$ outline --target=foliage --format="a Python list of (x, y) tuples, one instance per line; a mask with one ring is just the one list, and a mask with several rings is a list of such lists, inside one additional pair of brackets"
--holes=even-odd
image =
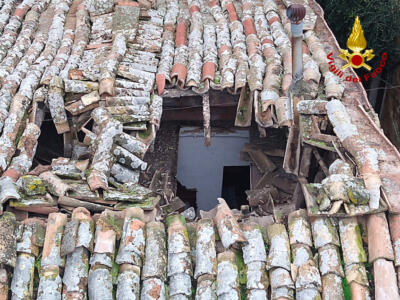
[(379, 1), (373, 0), (317, 0), (324, 10), (325, 18), (335, 35), (340, 45), (343, 49), (347, 48), (346, 44), (354, 23), (356, 16), (359, 16), (367, 43), (367, 49), (373, 49), (376, 57), (368, 63), (375, 69), (380, 62), (382, 53), (386, 52), (388, 55), (387, 68), (393, 67), (399, 62), (400, 54), (399, 30), (400, 26), (400, 1), (396, 0), (383, 0)]

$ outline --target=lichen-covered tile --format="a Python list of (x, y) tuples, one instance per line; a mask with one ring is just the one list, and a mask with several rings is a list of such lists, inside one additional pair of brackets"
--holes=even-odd
[(289, 272), (290, 268), (290, 254), (289, 239), (284, 225), (276, 223), (267, 227), (267, 233), (269, 242), (270, 240), (270, 245), (267, 262), (267, 268), (270, 269), (275, 267), (287, 269)]
[(332, 244), (340, 247), (340, 243), (339, 238), (338, 231), (333, 222), (330, 218), (316, 218), (311, 220), (313, 238), (315, 247), (318, 248), (328, 244)]
[(72, 213), (71, 224), (77, 223), (76, 228), (76, 233), (69, 242), (73, 245), (72, 252), (69, 252), (66, 258), (66, 264), (63, 279), (63, 298), (68, 299), (84, 299), (87, 295), (87, 288), (89, 265), (89, 250), (93, 250), (94, 228), (94, 224), (89, 211), (84, 208), (80, 207), (74, 209)]
[(307, 246), (303, 244), (295, 244), (291, 246), (291, 249), (293, 258), (293, 262), (292, 262), (295, 266), (299, 267), (307, 262), (308, 260), (313, 259), (312, 251), (311, 251), (310, 247)]
[(321, 277), (327, 274), (334, 274), (338, 276), (343, 277), (344, 276), (343, 269), (341, 264), (341, 260), (340, 256), (339, 249), (336, 245), (329, 244), (319, 248), (318, 247), (319, 261), (319, 269), (321, 273)]
[(299, 210), (289, 214), (288, 218), (289, 230), (289, 239), (291, 245), (299, 243), (307, 245), (311, 247), (313, 246), (312, 242), (311, 231), (310, 225), (307, 219), (307, 214), (306, 210)]
[(125, 218), (122, 236), (118, 253), (116, 259), (116, 263), (120, 264), (125, 263), (135, 265), (141, 267), (144, 256), (145, 246), (145, 234), (144, 230), (145, 224), (142, 220), (144, 219), (143, 210), (139, 208), (130, 208), (125, 210)]
[(196, 237), (196, 265), (194, 277), (196, 279), (200, 276), (205, 274), (216, 275), (217, 273), (217, 263), (216, 250), (215, 239), (214, 224), (212, 219), (202, 219), (197, 222)]
[(196, 299), (201, 300), (215, 300), (217, 299), (216, 290), (216, 286), (215, 275), (209, 275), (205, 274), (207, 275), (202, 275), (197, 278), (197, 282), (196, 295), (195, 294)]
[(169, 297), (173, 296), (180, 295), (190, 296), (192, 292), (191, 279), (190, 275), (189, 275), (185, 273), (179, 273), (169, 277)]
[(322, 299), (331, 300), (338, 299), (336, 300), (341, 300), (345, 299), (342, 284), (342, 277), (334, 274), (327, 274), (322, 276)]
[(269, 285), (269, 281), (266, 269), (266, 266), (264, 262), (259, 261), (255, 261), (255, 262), (248, 263), (246, 267), (246, 274), (247, 284), (246, 286), (248, 290), (256, 290), (254, 289), (263, 290), (267, 290)]
[(160, 222), (150, 222), (146, 224), (146, 236), (145, 259), (144, 264), (142, 272), (142, 280), (146, 281), (146, 279), (154, 278), (158, 278), (162, 282), (166, 281), (167, 265), (167, 259), (166, 236), (164, 225)]
[(150, 278), (143, 280), (142, 285), (141, 296), (140, 300), (161, 300), (166, 299), (166, 294), (165, 285), (163, 281), (155, 277), (156, 278)]
[(270, 271), (270, 280), (271, 290), (275, 290), (282, 287), (290, 289), (294, 289), (295, 287), (290, 274), (286, 269), (280, 268), (279, 267), (271, 270)]
[(361, 285), (368, 286), (369, 284), (365, 266), (362, 264), (354, 263), (356, 264), (346, 265), (345, 268), (345, 272), (346, 278), (349, 283), (354, 282), (356, 282)]
[(187, 229), (186, 228), (186, 223), (184, 217), (180, 215), (172, 215), (167, 217), (166, 221), (168, 228), (168, 254), (186, 253), (190, 253), (190, 247)]
[(58, 266), (51, 265), (53, 266), (42, 267), (40, 273), (40, 280), (37, 293), (37, 299), (44, 300), (57, 299), (61, 299), (62, 281), (60, 275), (60, 271)]
[(104, 268), (100, 268), (98, 269), (90, 270), (88, 280), (88, 295), (89, 299), (98, 300), (113, 300), (113, 287), (112, 282), (111, 273), (110, 269)]
[(321, 279), (319, 271), (313, 260), (309, 260), (308, 262), (302, 265), (298, 268), (298, 273), (297, 275), (295, 285), (296, 283), (296, 292), (300, 291), (304, 289), (313, 289), (319, 291), (321, 291)]
[(392, 214), (394, 215), (389, 215), (389, 223), (391, 239), (394, 252), (394, 258), (395, 256), (394, 262), (396, 267), (400, 266), (400, 215), (396, 215)]
[(295, 299), (294, 296), (294, 289), (285, 287), (281, 287), (277, 288), (271, 289), (271, 300), (277, 300), (288, 299), (292, 300)]
[(17, 257), (16, 248), (16, 238), (14, 233), (17, 226), (17, 222), (13, 213), (5, 212), (0, 218), (0, 236), (1, 240), (0, 245), (0, 264), (7, 265), (11, 267), (15, 267)]
[(36, 257), (39, 255), (39, 245), (42, 246), (41, 242), (36, 242), (44, 239), (45, 225), (43, 221), (38, 219), (31, 218), (24, 220), (21, 239), (17, 243), (17, 248), (18, 255), (11, 283), (12, 299), (24, 299), (32, 297), (35, 262)]
[(217, 286), (216, 292), (218, 299), (222, 296), (228, 294), (233, 296), (232, 300), (239, 299), (238, 289), (239, 287), (238, 268), (236, 262), (236, 257), (233, 251), (226, 251), (219, 254), (217, 258), (218, 260)]
[(244, 263), (248, 264), (252, 262), (267, 262), (267, 257), (264, 242), (261, 231), (259, 227), (256, 223), (245, 223), (242, 227), (243, 233), (248, 242), (242, 247)]
[(126, 300), (130, 299), (135, 300), (139, 300), (140, 290), (140, 267), (135, 266), (128, 264), (123, 264), (121, 266), (117, 284), (116, 297), (117, 300)]
[(69, 221), (68, 221), (65, 226), (65, 231), (62, 239), (60, 252), (61, 256), (64, 256), (73, 252), (75, 248), (76, 241), (78, 230), (79, 224), (79, 220), (73, 219)]
[(63, 266), (64, 261), (60, 254), (61, 249), (60, 247), (65, 225), (67, 221), (67, 217), (65, 214), (57, 213), (51, 213), (48, 218), (44, 244), (43, 249), (41, 261), (41, 267), (52, 266)]
[(362, 263), (367, 261), (366, 254), (364, 250), (361, 235), (360, 228), (356, 218), (343, 218), (339, 220), (339, 230), (342, 247), (343, 254), (343, 258), (346, 266), (357, 263)]
[(218, 198), (219, 203), (217, 207), (217, 212), (214, 218), (214, 222), (216, 223), (219, 235), (221, 239), (223, 246), (227, 249), (232, 246), (236, 245), (238, 243), (244, 242), (247, 240), (244, 236), (242, 231), (239, 226), (230, 209), (226, 203), (222, 198)]

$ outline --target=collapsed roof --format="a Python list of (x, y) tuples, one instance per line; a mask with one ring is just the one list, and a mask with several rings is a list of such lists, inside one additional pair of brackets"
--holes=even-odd
[[(114, 290), (111, 271), (119, 272), (116, 290), (117, 298), (138, 297), (140, 292), (143, 299), (161, 299), (165, 293), (176, 299), (186, 299), (192, 296), (192, 276), (197, 280), (196, 291), (199, 299), (221, 298), (236, 299), (242, 291), (255, 298), (266, 298), (268, 291), (274, 298), (343, 298), (342, 282), (348, 283), (354, 297), (399, 298), (396, 275), (399, 271), (397, 215), (400, 211), (400, 155), (384, 135), (360, 83), (343, 82), (328, 69), (327, 54), (339, 55), (339, 47), (323, 18), (323, 10), (313, 1), (302, 1), (305, 7), (303, 54), (305, 87), (300, 98), (291, 92), (292, 75), (292, 54), (289, 22), (285, 11), (292, 1), (163, 1), (59, 0), (21, 1), (1, 1), (0, 18), (0, 133), (0, 202), (6, 210), (29, 211), (21, 218), (50, 214), (48, 218), (26, 219), (19, 223), (7, 212), (1, 218), (1, 291), (7, 299), (7, 284), (13, 272), (10, 292), (16, 298), (31, 297), (33, 290), (34, 264), (41, 253), (41, 270), (38, 297), (45, 300), (52, 295), (82, 298), (88, 292), (90, 298), (111, 298)], [(250, 126), (253, 115), (262, 136), (268, 127), (290, 127), (283, 168), (298, 176), (300, 187), (306, 198), (307, 211), (294, 212), (289, 217), (289, 237), (283, 220), (276, 218), (263, 223), (263, 216), (234, 215), (222, 200), (214, 217), (211, 213), (189, 226), (198, 228), (197, 236), (188, 234), (183, 218), (172, 213), (167, 219), (169, 243), (165, 248), (166, 234), (158, 209), (159, 202), (172, 197), (164, 191), (162, 179), (156, 177), (149, 188), (138, 184), (140, 172), (146, 170), (145, 153), (151, 149), (161, 120), (163, 99), (201, 95), (206, 143), (210, 143), (210, 93), (216, 90), (238, 95), (235, 126)], [(49, 165), (32, 167), (46, 111), (64, 141), (64, 156), (53, 160)], [(307, 182), (311, 154), (316, 157), (326, 177), (323, 182)], [(333, 153), (335, 160), (328, 166), (314, 149), (322, 149)], [(195, 261), (194, 252), (198, 261), (206, 261), (205, 255), (212, 257), (212, 264), (199, 265)], [(93, 217), (96, 221), (96, 235), (90, 212), (104, 212)], [(367, 275), (372, 273), (375, 291), (368, 289), (372, 282)], [(199, 232), (205, 227), (204, 244)], [(249, 154), (256, 164), (260, 156)], [(214, 242), (215, 233), (213, 219), (219, 235)], [(312, 257), (312, 250), (318, 251), (319, 257)], [(161, 255), (150, 255), (152, 249)]]

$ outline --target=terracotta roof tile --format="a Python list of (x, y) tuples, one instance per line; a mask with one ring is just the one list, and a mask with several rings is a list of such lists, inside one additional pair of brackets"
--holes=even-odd
[[(160, 299), (161, 295), (166, 293), (165, 284), (169, 284), (169, 293), (172, 298), (186, 298), (192, 295), (192, 277), (198, 279), (193, 288), (200, 299), (213, 299), (217, 296), (229, 299), (238, 298), (243, 288), (253, 297), (265, 295), (270, 285), (273, 299), (284, 297), (291, 299), (294, 295), (314, 298), (323, 297), (343, 298), (342, 281), (346, 278), (354, 297), (368, 297), (370, 284), (367, 273), (371, 272), (375, 282), (375, 297), (395, 299), (398, 295), (395, 268), (392, 261), (379, 257), (374, 260), (372, 269), (367, 268), (359, 246), (364, 249), (356, 220), (351, 218), (339, 219), (341, 246), (333, 243), (327, 243), (318, 247), (318, 259), (310, 254), (315, 245), (299, 242), (299, 235), (303, 235), (304, 231), (295, 229), (297, 224), (314, 230), (303, 210), (293, 212), (290, 217), (289, 235), (298, 238), (292, 239), (284, 264), (265, 265), (265, 260), (272, 261), (282, 256), (278, 251), (285, 248), (277, 247), (281, 235), (289, 248), (289, 240), (284, 224), (277, 224), (261, 227), (256, 223), (244, 220), (241, 228), (248, 241), (238, 248), (219, 252), (215, 244), (213, 222), (209, 219), (197, 220), (197, 232), (194, 243), (189, 243), (187, 228), (193, 224), (187, 225), (181, 215), (172, 215), (166, 219), (168, 230), (168, 246), (163, 222), (142, 222), (144, 215), (142, 209), (130, 208), (118, 214), (107, 211), (96, 217), (96, 235), (90, 214), (85, 208), (76, 208), (70, 220), (63, 213), (50, 214), (44, 237), (44, 221), (37, 219), (27, 219), (22, 228), (22, 239), (14, 246), (17, 256), (11, 290), (15, 295), (30, 295), (32, 280), (24, 280), (26, 270), (22, 265), (28, 266), (33, 271), (35, 258), (41, 253), (42, 259), (41, 286), (38, 291), (44, 298), (49, 293), (61, 293), (67, 297), (83, 297), (88, 293), (89, 297), (110, 297), (114, 289), (119, 298), (140, 296), (144, 299)], [(118, 276), (113, 280), (111, 273), (114, 259), (119, 266)], [(214, 262), (208, 268), (200, 261), (214, 258)], [(64, 243), (73, 244), (66, 255)], [(345, 273), (341, 268), (342, 252), (345, 266)], [(269, 243), (262, 236), (266, 229)], [(244, 271), (247, 276), (246, 282), (241, 278)], [(102, 287), (98, 286), (97, 281), (102, 281)], [(331, 231), (336, 229), (333, 221)], [(52, 249), (46, 258), (47, 249)], [(5, 214), (0, 220), (7, 220)], [(119, 242), (119, 250), (114, 247)], [(17, 285), (17, 278), (22, 278)], [(196, 256), (190, 255), (193, 250)]]
[[(165, 1), (59, 0), (21, 1), (5, 0), (0, 10), (0, 173), (0, 205), (41, 214), (48, 214), (46, 235), (42, 221), (28, 218), (20, 227), (19, 239), (14, 235), (15, 219), (5, 212), (0, 221), (1, 244), (0, 294), (5, 299), (10, 267), (15, 269), (10, 288), (14, 298), (33, 298), (32, 279), (35, 259), (42, 254), (38, 297), (45, 300), (50, 297), (112, 299), (115, 285), (117, 298), (163, 299), (168, 293), (174, 299), (186, 299), (192, 296), (192, 276), (198, 299), (238, 299), (242, 288), (247, 289), (249, 299), (265, 299), (270, 285), (272, 299), (302, 297), (343, 299), (342, 281), (346, 278), (354, 298), (367, 298), (370, 293), (368, 275), (373, 274), (375, 289), (371, 294), (377, 298), (398, 299), (396, 276), (399, 266), (397, 216), (389, 215), (389, 226), (384, 212), (399, 213), (398, 153), (380, 131), (360, 86), (344, 83), (330, 71), (326, 56), (331, 51), (338, 54), (338, 46), (314, 1), (307, 1), (303, 47), (304, 79), (308, 87), (307, 98), (294, 109), (287, 94), (292, 82), (292, 57), (289, 22), (285, 9), (292, 1), (259, 0), (255, 1)], [(328, 177), (320, 184), (301, 184), (306, 197), (307, 211), (298, 211), (289, 215), (288, 224), (278, 223), (265, 227), (238, 218), (221, 199), (214, 220), (204, 219), (188, 225), (180, 215), (167, 218), (168, 238), (162, 222), (145, 222), (151, 218), (138, 208), (153, 210), (161, 198), (156, 192), (138, 184), (140, 172), (146, 170), (150, 163), (143, 159), (153, 143), (161, 120), (163, 100), (172, 90), (181, 93), (187, 88), (202, 96), (206, 142), (210, 144), (210, 108), (209, 89), (240, 93), (235, 125), (250, 126), (253, 107), (259, 128), (298, 125), (302, 143), (341, 153), (342, 146), (357, 163), (359, 176), (340, 159), (330, 166), (321, 164)], [(34, 176), (26, 177), (33, 164), (46, 104), (58, 132), (65, 138), (67, 157), (54, 160), (48, 168), (37, 169)], [(130, 207), (124, 214), (106, 211), (92, 219), (89, 212), (101, 212), (108, 208), (117, 210)], [(332, 124), (335, 135), (325, 134), (321, 124)], [(367, 229), (353, 216), (376, 213), (366, 217)], [(115, 258), (119, 268), (119, 276), (114, 279), (112, 269)], [(75, 139), (80, 130), (85, 134), (84, 144)], [(60, 209), (72, 212), (72, 218), (67, 221), (67, 214), (57, 213)], [(256, 165), (264, 171), (272, 166)], [(366, 264), (367, 254), (373, 270)], [(318, 251), (318, 260), (311, 254)]]

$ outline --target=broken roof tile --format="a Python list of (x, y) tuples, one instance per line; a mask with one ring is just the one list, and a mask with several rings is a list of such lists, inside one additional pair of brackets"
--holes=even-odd
[(234, 246), (238, 243), (247, 241), (243, 234), (239, 226), (230, 209), (223, 198), (218, 198), (219, 203), (216, 214), (214, 218), (214, 222), (216, 223), (221, 240), (224, 247), (228, 249), (229, 247)]

